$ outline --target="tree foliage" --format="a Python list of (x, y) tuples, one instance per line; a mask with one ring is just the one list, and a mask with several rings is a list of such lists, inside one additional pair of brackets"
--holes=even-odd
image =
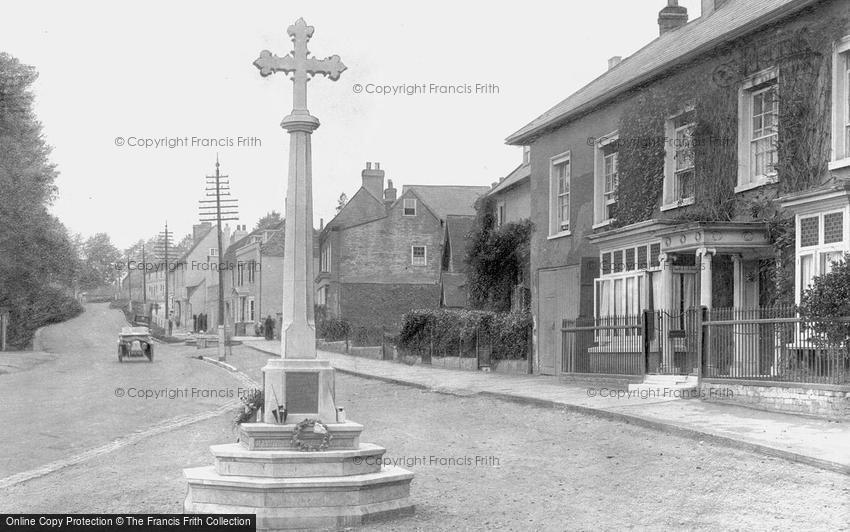
[(257, 223), (254, 230), (269, 229), (273, 227), (282, 222), (282, 218), (281, 214), (277, 211), (273, 210), (261, 218)]
[(829, 273), (815, 277), (811, 287), (804, 291), (799, 310), (801, 316), (820, 340), (834, 346), (841, 346), (850, 349), (850, 323), (839, 319), (850, 317), (850, 267), (849, 256), (845, 255), (844, 259), (833, 264), (833, 268)]
[(42, 128), (33, 111), (33, 96), (31, 88), (37, 77), (35, 69), (22, 63), (8, 54), (0, 52), (0, 180), (0, 306), (10, 309), (10, 327), (8, 341), (12, 346), (25, 347), (37, 327), (67, 318), (82, 311), (81, 306), (72, 298), (74, 284), (81, 268), (77, 253), (78, 246), (58, 219), (49, 213), (48, 207), (56, 195), (55, 180), (58, 172), (49, 159), (50, 148), (43, 139)]

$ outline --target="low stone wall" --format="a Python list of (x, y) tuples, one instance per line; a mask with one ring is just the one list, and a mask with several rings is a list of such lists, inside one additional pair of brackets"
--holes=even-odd
[(431, 367), (439, 367), (449, 369), (456, 369), (476, 371), (478, 370), (478, 358), (454, 357), (431, 357)]
[(754, 381), (719, 379), (702, 379), (700, 396), (703, 400), (751, 407), (765, 410), (845, 420), (850, 419), (850, 386), (815, 384), (801, 384), (771, 381)]
[(382, 347), (378, 346), (370, 347), (360, 347), (350, 346), (348, 354), (350, 355), (380, 360), (383, 358), (383, 352)]
[(498, 373), (509, 374), (529, 374), (529, 365), (528, 360), (520, 359), (515, 360), (491, 360), (491, 371)]
[(317, 348), (321, 350), (333, 352), (343, 354), (347, 354), (345, 341), (340, 341), (328, 342), (320, 339), (317, 343)]

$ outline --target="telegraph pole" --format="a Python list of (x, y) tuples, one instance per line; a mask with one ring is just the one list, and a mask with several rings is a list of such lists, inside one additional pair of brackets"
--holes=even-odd
[(172, 333), (168, 328), (168, 324), (170, 323), (169, 304), (169, 286), (168, 282), (169, 264), (169, 249), (172, 245), (171, 239), (172, 233), (168, 229), (168, 225), (166, 220), (164, 231), (159, 233), (159, 239), (157, 243), (156, 251), (164, 256), (165, 303), (165, 328), (168, 335)]
[(142, 247), (142, 270), (143, 274), (142, 275), (143, 297), (143, 303), (146, 303), (147, 300), (146, 295), (146, 271), (147, 271), (145, 255), (145, 245), (143, 242)]
[[(229, 175), (220, 175), (220, 166), (217, 154), (216, 159), (214, 176), (206, 176), (205, 197), (212, 199), (199, 200), (200, 221), (215, 223), (217, 234), (218, 258), (218, 322), (219, 330), (223, 331), (225, 325), (224, 296), (224, 271), (222, 267), (222, 259), (225, 249), (222, 242), (222, 221), (238, 220), (238, 210), (237, 199), (230, 198), (230, 188)], [(219, 332), (219, 345), (220, 359), (223, 359), (224, 347), (223, 332)]]

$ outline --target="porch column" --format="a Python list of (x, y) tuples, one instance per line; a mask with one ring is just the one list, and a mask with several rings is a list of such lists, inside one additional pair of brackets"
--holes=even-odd
[(712, 258), (717, 250), (703, 247), (696, 250), (697, 262), (700, 268), (700, 305), (712, 309)]
[(661, 293), (658, 299), (658, 310), (664, 311), (659, 313), (658, 317), (659, 321), (657, 330), (659, 335), (658, 338), (662, 356), (661, 371), (665, 372), (673, 367), (674, 359), (674, 346), (672, 341), (669, 336), (669, 332), (671, 328), (672, 320), (670, 315), (673, 311), (673, 280), (672, 257), (666, 253), (659, 253), (659, 261), (661, 268)]
[[(734, 308), (732, 316), (738, 319), (750, 319), (760, 317), (758, 311), (754, 310), (758, 302), (758, 286), (748, 287), (747, 277), (755, 277), (757, 273), (757, 266), (751, 261), (744, 261), (742, 255), (732, 255), (733, 269), (733, 302)], [(734, 335), (734, 347), (732, 371), (734, 376), (742, 377), (759, 373), (757, 354), (759, 350), (758, 326), (752, 324), (738, 323), (733, 326)]]

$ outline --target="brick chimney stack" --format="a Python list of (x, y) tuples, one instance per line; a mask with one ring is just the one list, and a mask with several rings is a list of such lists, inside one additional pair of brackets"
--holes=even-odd
[(673, 31), (687, 24), (688, 20), (688, 15), (687, 8), (678, 5), (678, 0), (668, 0), (668, 5), (659, 12), (658, 22), (660, 35)]
[(390, 178), (387, 181), (387, 187), (384, 191), (384, 202), (395, 202), (397, 198), (397, 189), (393, 186), (393, 182)]
[(383, 199), (384, 181), (385, 172), (380, 169), (380, 163), (375, 161), (373, 169), (373, 163), (367, 161), (366, 168), (361, 172), (362, 182), (362, 186), (375, 197), (378, 199)]

